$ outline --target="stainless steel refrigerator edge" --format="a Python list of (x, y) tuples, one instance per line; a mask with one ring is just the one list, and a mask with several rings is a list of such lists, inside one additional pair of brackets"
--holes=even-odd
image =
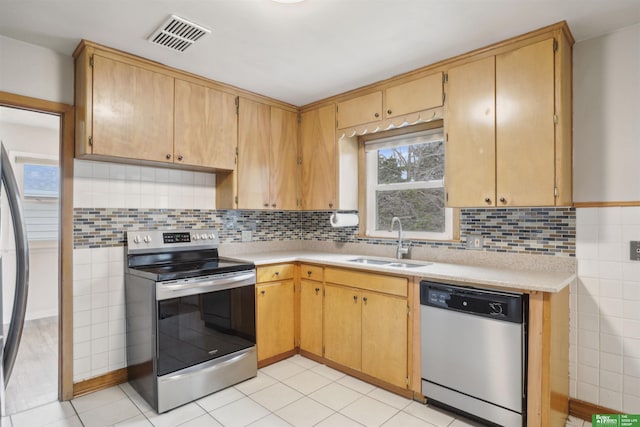
[[(4, 383), (0, 395), (0, 410), (4, 415), (4, 392), (12, 372), (20, 343), (24, 323), (27, 304), (29, 276), (29, 249), (23, 212), (22, 201), (17, 183), (8, 154), (3, 144), (0, 141), (0, 163), (2, 183), (5, 189), (13, 225), (16, 250), (16, 286), (11, 319), (7, 333), (5, 338), (0, 332), (0, 347), (2, 355), (2, 365), (0, 369), (0, 379)], [(2, 313), (2, 290), (0, 286), (0, 316)], [(0, 261), (0, 274), (2, 270), (2, 265)]]

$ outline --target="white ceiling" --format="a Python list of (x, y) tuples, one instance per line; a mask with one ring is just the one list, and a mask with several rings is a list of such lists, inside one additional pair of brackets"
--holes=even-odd
[[(264, 0), (0, 0), (0, 34), (49, 48), (69, 55), (83, 38), (160, 62), (164, 64), (291, 103), (299, 106), (352, 89), (563, 20), (567, 21), (576, 39), (580, 41), (640, 22), (640, 0), (309, 0), (296, 4), (282, 4)], [(181, 54), (152, 44), (145, 40), (172, 13), (211, 29), (212, 33)]]

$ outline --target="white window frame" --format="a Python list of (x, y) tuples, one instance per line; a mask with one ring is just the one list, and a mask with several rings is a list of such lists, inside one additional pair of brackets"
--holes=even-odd
[(45, 248), (57, 246), (60, 239), (60, 193), (56, 196), (26, 196), (24, 186), (24, 165), (28, 164), (60, 167), (58, 157), (52, 155), (29, 152), (22, 152), (12, 151), (9, 154), (18, 179), (22, 197), (23, 207), (26, 211), (26, 205), (28, 201), (32, 201), (44, 203), (56, 203), (58, 212), (57, 235), (55, 239), (34, 239), (30, 237), (27, 229), (27, 237), (29, 241), (29, 245), (38, 248)]
[[(378, 222), (376, 204), (376, 191), (380, 190), (384, 191), (439, 188), (444, 188), (444, 179), (418, 182), (413, 182), (386, 184), (378, 184), (378, 157), (377, 153), (379, 149), (416, 144), (439, 140), (444, 141), (443, 128), (432, 129), (372, 140), (365, 142), (365, 164), (366, 224), (365, 235), (368, 237), (397, 238), (398, 234), (397, 228), (392, 232), (385, 230), (376, 230), (375, 227)], [(453, 240), (454, 225), (452, 208), (445, 208), (445, 230), (441, 232), (403, 231), (403, 238), (425, 240)]]

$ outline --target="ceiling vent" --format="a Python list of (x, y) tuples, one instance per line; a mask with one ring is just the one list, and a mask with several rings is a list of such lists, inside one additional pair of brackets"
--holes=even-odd
[(203, 36), (210, 33), (212, 31), (174, 15), (171, 15), (167, 20), (158, 27), (148, 39), (152, 43), (160, 45), (180, 52), (184, 51)]

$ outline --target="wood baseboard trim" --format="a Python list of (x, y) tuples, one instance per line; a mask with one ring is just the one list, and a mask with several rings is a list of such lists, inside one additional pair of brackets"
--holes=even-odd
[(258, 361), (258, 368), (262, 368), (264, 367), (280, 361), (288, 358), (296, 354), (296, 350), (294, 349), (277, 355), (261, 360)]
[(591, 422), (593, 414), (620, 414), (620, 411), (618, 411), (587, 402), (576, 399), (570, 398), (569, 401), (569, 415)]
[(77, 397), (114, 386), (128, 381), (127, 368), (122, 368), (115, 371), (110, 372), (101, 376), (78, 382), (73, 384), (73, 398)]
[(615, 201), (613, 202), (574, 202), (573, 205), (574, 208), (582, 208), (603, 207), (629, 207), (640, 206), (640, 201)]

